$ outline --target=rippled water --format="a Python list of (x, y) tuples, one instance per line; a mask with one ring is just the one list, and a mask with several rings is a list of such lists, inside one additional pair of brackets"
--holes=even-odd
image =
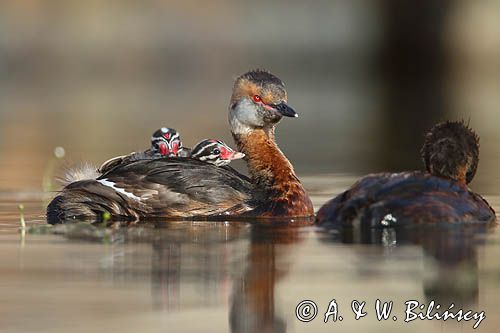
[[(472, 332), (475, 321), (415, 321), (404, 323), (406, 300), (415, 300), (427, 304), (433, 299), (446, 310), (452, 301), (459, 308), (485, 311), (486, 317), (479, 326), (481, 332), (494, 332), (500, 323), (496, 314), (500, 303), (500, 267), (497, 259), (500, 254), (500, 237), (495, 228), (471, 229), (466, 228), (402, 230), (389, 229), (366, 235), (332, 233), (313, 227), (263, 225), (238, 222), (178, 222), (125, 229), (106, 229), (82, 227), (60, 228), (59, 235), (18, 233), (19, 221), (18, 201), (25, 203), (24, 215), (28, 226), (45, 224), (43, 215), (47, 197), (38, 193), (2, 193), (0, 215), (0, 332), (99, 332), (111, 330), (123, 332), (160, 332), (169, 331), (192, 332), (303, 332), (360, 331), (382, 332), (404, 330), (411, 332)], [(317, 207), (350, 184), (354, 177), (338, 176), (304, 178)], [(295, 317), (296, 306), (305, 299), (317, 303), (318, 315), (313, 321), (304, 324)], [(394, 302), (392, 314), (398, 320), (377, 321), (374, 308), (376, 299)], [(334, 298), (343, 321), (323, 323), (323, 315)], [(353, 300), (366, 301), (366, 317), (356, 320), (350, 306)], [(500, 212), (500, 196), (488, 196), (490, 203)]]

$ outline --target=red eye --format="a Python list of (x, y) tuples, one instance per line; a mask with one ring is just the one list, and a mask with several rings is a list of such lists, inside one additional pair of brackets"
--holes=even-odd
[(165, 135), (164, 133), (164, 138), (168, 140), (169, 138), (170, 140), (170, 133), (166, 133)]
[(258, 95), (254, 95), (253, 98), (254, 102), (258, 103), (262, 101), (261, 97)]

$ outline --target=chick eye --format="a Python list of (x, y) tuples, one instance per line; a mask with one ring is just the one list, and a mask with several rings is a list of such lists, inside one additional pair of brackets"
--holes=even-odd
[(255, 102), (257, 103), (262, 101), (261, 97), (258, 95), (254, 95), (253, 98), (254, 102)]
[(214, 149), (213, 153), (217, 155), (220, 154), (220, 150), (216, 148), (217, 149)]

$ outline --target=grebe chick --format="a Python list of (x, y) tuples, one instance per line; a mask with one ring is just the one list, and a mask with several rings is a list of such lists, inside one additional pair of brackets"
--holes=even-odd
[(414, 171), (410, 172), (371, 174), (361, 179), (349, 189), (328, 202), (317, 212), (316, 224), (334, 227), (360, 225), (364, 227), (383, 227), (410, 224), (447, 222), (452, 223), (482, 223), (495, 221), (495, 212), (483, 198), (469, 189), (467, 185), (473, 178), (477, 169), (479, 154), (479, 137), (462, 122), (454, 122), (448, 121), (434, 126), (425, 136), (425, 141), (421, 152), (427, 172)]
[(213, 139), (207, 139), (203, 140), (197, 144), (193, 148), (190, 153), (192, 158), (212, 164), (218, 166), (224, 166), (229, 164), (232, 160), (244, 158), (245, 154), (235, 151), (222, 141)]
[(180, 135), (176, 130), (172, 128), (162, 127), (154, 132), (151, 138), (151, 147), (150, 149), (153, 154), (159, 154), (161, 158), (167, 156), (174, 157), (183, 155), (184, 148), (181, 140)]
[(283, 82), (267, 71), (255, 70), (246, 73), (237, 78), (233, 87), (229, 108), (229, 121), (231, 130), (239, 151), (243, 153), (249, 169), (250, 179), (240, 174), (229, 166), (220, 167), (191, 158), (177, 157), (130, 161), (120, 164), (106, 172), (96, 180), (77, 181), (66, 186), (47, 206), (47, 223), (61, 223), (75, 219), (100, 220), (105, 213), (110, 213), (113, 219), (138, 219), (151, 217), (178, 218), (228, 219), (240, 216), (262, 218), (311, 218), (314, 213), (312, 203), (288, 160), (275, 143), (275, 126), (284, 117), (297, 117), (296, 112), (287, 105), (287, 95)]
[(189, 156), (189, 150), (183, 147), (180, 135), (174, 128), (162, 127), (154, 132), (151, 138), (151, 144), (150, 148), (144, 151), (129, 153), (131, 154), (114, 157), (104, 162), (97, 170), (100, 174), (104, 174), (119, 165), (129, 163), (133, 161), (148, 159), (154, 159), (164, 157)]

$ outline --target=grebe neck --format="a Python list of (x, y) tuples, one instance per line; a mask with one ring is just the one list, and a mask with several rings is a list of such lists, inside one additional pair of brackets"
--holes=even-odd
[(284, 180), (289, 178), (296, 179), (296, 177), (292, 166), (288, 160), (278, 147), (274, 139), (274, 128), (265, 128), (253, 130), (243, 134), (233, 134), (234, 138), (239, 150), (245, 153), (248, 166), (249, 172), (254, 184), (259, 188), (266, 188), (273, 185), (280, 180)]
[(262, 215), (281, 216), (310, 216), (314, 214), (312, 204), (307, 194), (300, 181), (297, 177), (291, 164), (276, 144), (275, 139), (275, 131), (274, 126), (266, 127), (237, 132), (233, 130), (233, 136), (238, 147), (238, 149), (246, 155), (245, 159), (248, 163), (248, 167), (251, 178), (256, 190), (255, 198), (258, 200), (266, 203), (266, 207), (262, 209), (268, 213)]

